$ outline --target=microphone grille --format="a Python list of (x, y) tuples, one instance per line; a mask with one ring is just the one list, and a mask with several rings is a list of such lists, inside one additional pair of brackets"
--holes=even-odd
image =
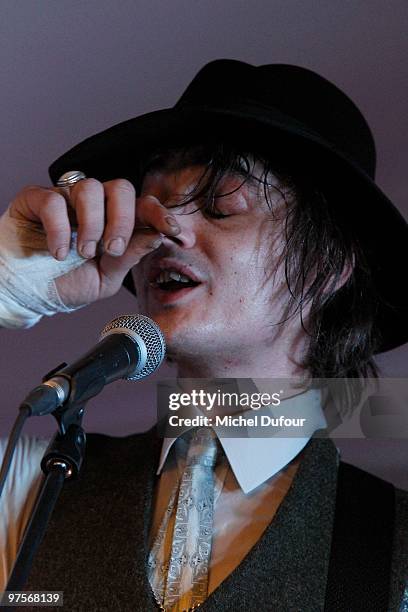
[(126, 380), (138, 380), (152, 374), (161, 364), (165, 356), (166, 346), (163, 334), (157, 324), (147, 316), (138, 314), (136, 315), (123, 315), (114, 319), (104, 327), (101, 333), (101, 339), (110, 332), (111, 334), (116, 329), (128, 329), (139, 335), (145, 345), (147, 355), (144, 367), (138, 372), (127, 377)]

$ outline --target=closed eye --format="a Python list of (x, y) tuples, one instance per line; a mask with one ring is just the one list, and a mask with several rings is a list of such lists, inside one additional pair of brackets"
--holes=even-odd
[(207, 210), (206, 212), (205, 210), (205, 215), (211, 218), (219, 219), (223, 219), (233, 215), (229, 214), (224, 214), (216, 210)]

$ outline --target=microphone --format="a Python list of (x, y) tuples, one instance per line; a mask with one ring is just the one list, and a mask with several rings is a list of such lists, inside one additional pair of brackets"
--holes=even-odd
[(71, 404), (84, 402), (98, 394), (104, 386), (118, 379), (139, 380), (155, 372), (164, 359), (166, 347), (164, 337), (156, 323), (146, 316), (138, 314), (136, 315), (123, 315), (113, 320), (105, 326), (101, 333), (100, 340), (92, 349), (71, 365), (64, 364), (52, 372), (52, 376), (30, 392), (19, 408), (29, 409), (29, 416), (40, 416), (49, 414), (66, 403)]

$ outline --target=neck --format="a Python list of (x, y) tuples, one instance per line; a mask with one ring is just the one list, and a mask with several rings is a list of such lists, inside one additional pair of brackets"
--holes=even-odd
[(305, 373), (303, 369), (294, 363), (277, 358), (272, 362), (264, 363), (238, 363), (230, 359), (218, 363), (205, 361), (178, 360), (177, 365), (177, 376), (180, 378), (291, 378), (302, 377)]

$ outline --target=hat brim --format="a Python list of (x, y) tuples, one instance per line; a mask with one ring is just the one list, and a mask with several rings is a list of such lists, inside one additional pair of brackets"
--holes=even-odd
[(400, 271), (407, 260), (408, 250), (408, 225), (397, 209), (369, 176), (327, 141), (279, 111), (273, 112), (269, 107), (267, 113), (256, 105), (238, 104), (227, 109), (204, 107), (178, 107), (152, 112), (121, 123), (88, 138), (57, 159), (49, 168), (50, 176), (54, 184), (63, 173), (70, 170), (81, 170), (88, 176), (104, 181), (120, 177), (134, 180), (136, 163), (150, 151), (158, 147), (191, 144), (209, 140), (224, 140), (246, 146), (256, 151), (271, 152), (276, 157), (276, 144), (283, 138), (287, 146), (293, 146), (293, 158), (306, 159), (318, 166), (322, 182), (329, 189), (341, 190), (344, 195), (344, 213), (350, 213), (350, 221), (363, 246), (373, 274), (373, 279), (379, 295), (378, 311), (375, 323), (380, 332), (382, 340), (378, 352), (388, 351), (408, 342), (408, 294), (400, 289)]

